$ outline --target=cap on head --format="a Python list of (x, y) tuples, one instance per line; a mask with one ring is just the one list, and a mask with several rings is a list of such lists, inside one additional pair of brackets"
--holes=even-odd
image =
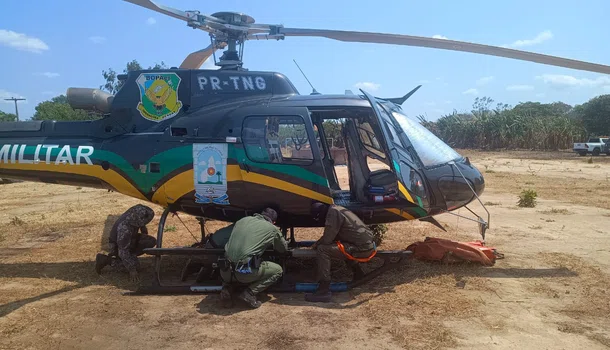
[(320, 214), (323, 215), (328, 211), (329, 206), (323, 203), (317, 202), (316, 202), (311, 205), (311, 214), (314, 215)]
[(323, 221), (327, 218), (326, 217), (329, 207), (328, 205), (323, 203), (317, 202), (316, 202), (312, 204), (311, 209), (311, 214), (312, 216), (315, 221)]
[(273, 223), (274, 223), (277, 221), (277, 217), (278, 217), (277, 213), (274, 209), (270, 208), (265, 208), (261, 213), (262, 217), (263, 216), (269, 221)]

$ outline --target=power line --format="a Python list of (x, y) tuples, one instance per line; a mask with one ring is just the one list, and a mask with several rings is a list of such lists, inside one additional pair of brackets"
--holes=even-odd
[(4, 100), (9, 101), (14, 101), (15, 106), (15, 110), (17, 119), (17, 121), (19, 121), (19, 117), (18, 106), (17, 102), (25, 100), (25, 98), (20, 98), (10, 97), (12, 98), (7, 98)]

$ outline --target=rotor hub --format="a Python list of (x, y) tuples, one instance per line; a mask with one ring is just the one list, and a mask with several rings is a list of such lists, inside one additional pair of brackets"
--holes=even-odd
[(255, 23), (254, 17), (241, 13), (224, 11), (212, 14), (212, 17), (223, 22), (222, 28), (215, 33), (211, 33), (212, 42), (216, 45), (223, 43), (227, 43), (227, 48), (219, 59), (215, 64), (223, 69), (240, 69), (242, 66), (243, 46), (247, 37), (248, 27)]
[(228, 12), (218, 12), (211, 15), (214, 17), (225, 21), (229, 24), (237, 25), (241, 25), (246, 24), (246, 25), (255, 23), (254, 18), (248, 15), (242, 13), (234, 12)]

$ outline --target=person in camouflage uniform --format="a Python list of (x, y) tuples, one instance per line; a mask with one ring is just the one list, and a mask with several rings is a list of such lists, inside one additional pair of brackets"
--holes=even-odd
[(155, 247), (157, 242), (155, 238), (149, 235), (146, 225), (151, 222), (154, 216), (154, 212), (151, 208), (144, 205), (139, 204), (130, 208), (124, 213), (119, 218), (114, 224), (109, 235), (109, 245), (110, 253), (107, 255), (101, 254), (97, 254), (96, 259), (96, 271), (99, 275), (103, 267), (109, 265), (118, 270), (126, 268), (129, 273), (131, 280), (135, 282), (139, 281), (138, 271), (139, 263), (137, 256), (143, 255), (143, 249)]
[(266, 249), (270, 246), (279, 253), (284, 253), (288, 250), (287, 243), (279, 229), (274, 225), (277, 219), (277, 211), (267, 207), (262, 213), (242, 218), (235, 223), (229, 238), (225, 246), (225, 257), (230, 265), (219, 271), (224, 282), (221, 294), (221, 299), (227, 299), (231, 297), (227, 286), (234, 281), (249, 285), (237, 296), (253, 308), (259, 307), (261, 303), (256, 296), (278, 281), (283, 273), (282, 266), (269, 261), (261, 261), (259, 267), (257, 263)]
[(317, 264), (317, 277), (320, 288), (313, 294), (305, 294), (305, 300), (312, 302), (331, 302), (331, 293), (330, 289), (331, 279), (331, 259), (347, 260), (354, 273), (354, 278), (359, 278), (364, 274), (356, 261), (348, 260), (335, 242), (340, 241), (347, 253), (356, 258), (368, 258), (376, 248), (373, 241), (374, 235), (367, 225), (354, 213), (339, 205), (328, 205), (321, 203), (313, 203), (312, 208), (312, 214), (315, 220), (325, 222), (325, 228), (322, 237), (311, 246), (316, 250)]

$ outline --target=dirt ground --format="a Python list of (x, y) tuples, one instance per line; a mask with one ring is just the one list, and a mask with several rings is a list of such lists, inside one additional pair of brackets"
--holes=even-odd
[[(135, 289), (124, 274), (105, 269), (100, 277), (93, 271), (95, 253), (106, 249), (106, 233), (118, 215), (138, 201), (115, 193), (99, 190), (44, 184), (18, 183), (0, 186), (0, 349), (147, 348), (214, 349), (372, 349), (429, 349), (452, 348), (477, 349), (604, 349), (610, 347), (610, 161), (609, 157), (579, 157), (570, 153), (492, 152), (461, 151), (484, 173), (487, 184), (482, 199), (492, 216), (486, 242), (506, 255), (492, 267), (448, 266), (413, 261), (350, 292), (335, 294), (333, 303), (320, 305), (305, 303), (302, 294), (268, 294), (261, 308), (253, 311), (240, 306), (228, 310), (219, 306), (217, 294), (178, 296), (128, 296), (121, 293)], [(391, 224), (381, 249), (404, 249), (411, 243), (431, 236), (466, 241), (480, 239), (474, 222), (448, 214), (437, 217), (447, 232), (421, 221)], [(191, 232), (175, 217), (169, 219), (163, 246), (191, 245), (199, 233), (195, 218), (180, 216)], [(536, 208), (520, 208), (516, 204), (522, 189), (535, 189), (539, 199)], [(296, 229), (298, 239), (315, 239), (322, 232), (314, 229)], [(148, 282), (153, 260), (142, 258), (144, 283)], [(212, 221), (208, 227), (212, 231), (226, 224)], [(154, 206), (158, 215), (150, 227), (155, 227), (162, 208)], [(474, 212), (483, 212), (481, 206), (472, 204)], [(344, 175), (345, 168), (338, 167), (337, 172)], [(458, 214), (469, 215), (464, 208)]]

